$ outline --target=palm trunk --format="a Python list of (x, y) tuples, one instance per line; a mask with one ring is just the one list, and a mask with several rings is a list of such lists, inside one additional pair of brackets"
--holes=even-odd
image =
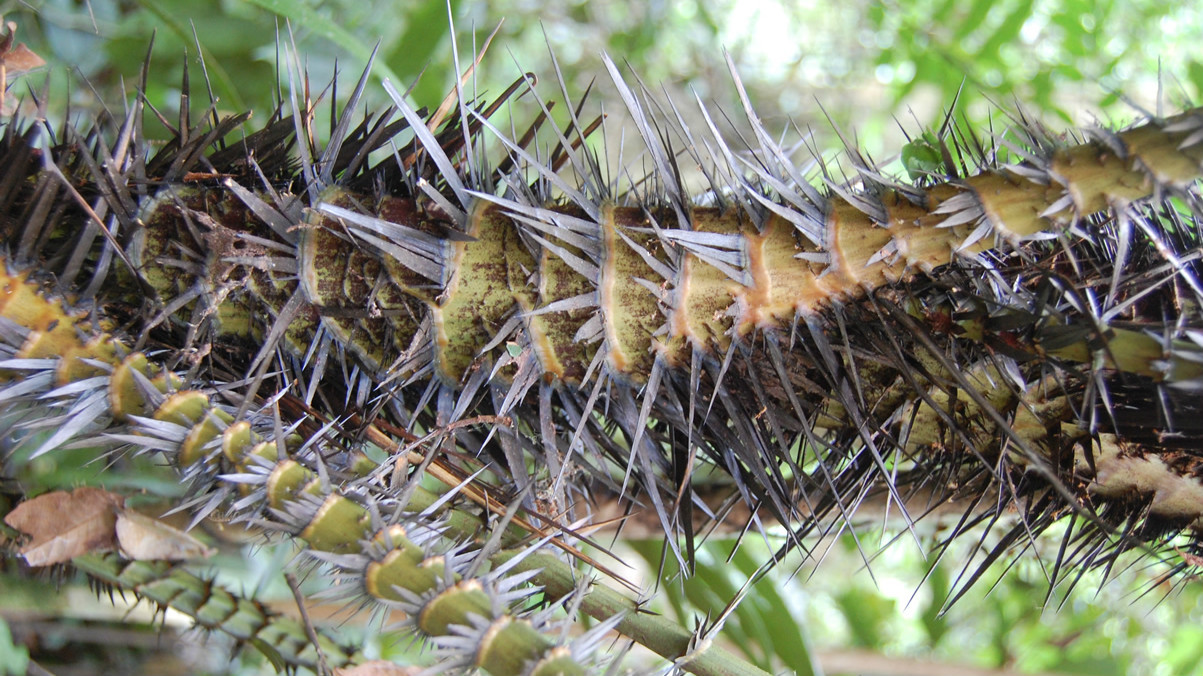
[[(108, 144), (64, 130), (62, 145), (43, 151), (11, 121), (5, 129), (0, 196), (6, 251), (0, 286), (0, 419), (9, 426), (7, 445), (49, 451), (85, 434), (106, 433), (114, 445), (165, 453), (190, 486), (184, 507), (201, 516), (216, 511), (296, 536), (316, 558), (334, 567), (350, 597), (407, 609), (415, 627), (455, 659), (500, 673), (583, 673), (596, 635), (563, 645), (548, 615), (517, 616), (527, 569), (555, 597), (576, 594), (582, 608), (699, 674), (740, 668), (729, 655), (637, 611), (607, 591), (573, 590), (569, 565), (533, 549), (555, 546), (583, 561), (569, 517), (587, 517), (590, 494), (614, 493), (653, 516), (681, 560), (691, 559), (701, 468), (721, 469), (725, 490), (791, 528), (794, 542), (843, 520), (874, 490), (904, 503), (912, 492), (979, 503), (957, 529), (1016, 506), (1025, 514), (1004, 544), (1070, 513), (1084, 516), (1101, 550), (1116, 524), (1137, 520), (1108, 555), (1203, 524), (1203, 493), (1188, 449), (1203, 353), (1196, 333), (1203, 294), (1193, 273), (1203, 113), (1193, 111), (1078, 143), (1023, 129), (1030, 143), (1008, 165), (966, 130), (939, 142), (938, 174), (904, 186), (862, 163), (856, 181), (815, 189), (758, 126), (759, 150), (748, 160), (720, 139), (655, 119), (607, 63), (649, 150), (659, 195), (617, 195), (583, 145), (593, 126), (558, 129), (549, 161), (535, 159), (538, 122), (520, 141), (504, 139), (481, 114), (466, 110), (439, 129), (396, 96), (401, 119), (369, 119), (318, 153), (301, 141), (299, 175), (285, 152), (310, 120), (278, 119), (240, 142), (220, 145), (246, 117), (188, 130), (148, 159), (137, 131)], [(701, 207), (679, 183), (679, 161), (702, 164), (716, 188)], [(485, 137), (501, 139), (509, 157), (489, 171), (474, 148)], [(413, 140), (377, 167), (368, 154), (408, 128)], [(91, 559), (86, 569), (109, 584), (125, 585), (122, 570)], [(424, 471), (453, 488), (445, 501), (416, 487)], [(42, 435), (36, 405), (53, 407), (63, 424)], [(384, 468), (366, 463), (365, 443), (393, 452)], [(471, 543), (450, 551), (412, 529)], [(691, 139), (679, 157), (669, 137)], [(471, 502), (497, 519), (481, 524)], [(1126, 411), (1157, 402), (1146, 418)]]

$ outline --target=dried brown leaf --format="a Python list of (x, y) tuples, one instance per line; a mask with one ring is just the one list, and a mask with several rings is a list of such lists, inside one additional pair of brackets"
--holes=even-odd
[(149, 516), (128, 509), (118, 512), (116, 523), (116, 533), (121, 552), (126, 557), (133, 560), (180, 560), (212, 556), (214, 551), (192, 535)]
[(45, 65), (45, 61), (23, 43), (19, 43), (5, 54), (1, 55), (8, 77), (15, 77)]
[(13, 44), (17, 24), (12, 21), (5, 22), (0, 17), (0, 23), (5, 31), (0, 37), (0, 72), (6, 72), (7, 76), (12, 77), (45, 65), (45, 61), (22, 43)]
[(115, 545), (116, 510), (122, 507), (124, 500), (122, 496), (95, 487), (81, 487), (71, 492), (59, 491), (47, 493), (22, 503), (4, 519), (7, 524), (30, 537), (31, 541), (19, 551), (30, 566), (45, 566), (68, 561), (73, 558), (87, 553), (112, 550)]
[(13, 114), (15, 106), (5, 96), (9, 80), (45, 65), (45, 61), (23, 43), (18, 43), (13, 47), (14, 36), (17, 27), (16, 23), (11, 21), (5, 22), (0, 17), (0, 22), (5, 30), (0, 39), (0, 116), (7, 116)]

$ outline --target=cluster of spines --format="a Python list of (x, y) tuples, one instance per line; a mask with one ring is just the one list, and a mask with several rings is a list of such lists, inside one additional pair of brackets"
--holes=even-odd
[[(861, 193), (826, 198), (776, 181), (779, 202), (758, 213), (746, 191), (740, 207), (696, 207), (672, 198), (662, 205), (550, 204), (531, 201), (519, 191), (507, 197), (477, 193), (455, 217), (444, 205), (427, 214), (412, 198), (383, 197), (371, 203), (336, 187), (322, 194), (306, 225), (310, 233), (299, 245), (298, 272), (307, 295), (325, 307), (362, 307), (382, 298), (395, 308), (404, 295), (426, 307), (416, 314), (411, 304), (391, 334), (398, 355), (425, 354), (438, 380), (470, 388), (472, 372), (513, 377), (495, 365), (511, 361), (513, 345), (528, 347), (536, 373), (571, 388), (616, 378), (619, 388), (645, 386), (637, 414), (621, 424), (631, 449), (625, 462), (654, 484), (655, 468), (635, 462), (650, 420), (672, 420), (673, 410), (656, 402), (665, 372), (698, 372), (699, 359), (726, 362), (736, 348), (750, 349), (765, 335), (795, 332), (801, 319), (816, 340), (828, 313), (946, 265), (999, 247), (1016, 249), (1029, 240), (1081, 237), (1094, 214), (1109, 210), (1120, 220), (1133, 218), (1134, 203), (1153, 195), (1186, 194), (1203, 161), (1198, 110), (1076, 145), (1041, 142), (1017, 164), (922, 188), (879, 185)], [(1075, 420), (1083, 405), (1025, 381), (1018, 363), (1064, 365), (1188, 388), (1203, 376), (1202, 346), (1188, 338), (1152, 332), (1160, 327), (1101, 322), (1079, 307), (1039, 308), (1037, 294), (1016, 285), (1008, 298), (975, 298), (985, 309), (953, 319), (954, 309), (929, 307), (913, 318), (925, 331), (942, 331), (962, 343), (1003, 347), (992, 362), (949, 364), (927, 346), (909, 348), (926, 369), (918, 379), (900, 380), (888, 368), (874, 388), (862, 390), (885, 412), (851, 421), (852, 401), (824, 392), (779, 396), (776, 402), (816, 440), (835, 438), (832, 428), (888, 426), (898, 431), (898, 447), (908, 455), (960, 443), (990, 454), (989, 447), (1012, 446), (1020, 466), (1047, 465), (1059, 445), (1076, 443), (1088, 457), (1097, 432)], [(756, 480), (778, 507), (789, 505), (791, 489), (767, 475)], [(837, 379), (855, 365), (831, 359), (806, 371)], [(381, 349), (369, 365), (388, 364), (389, 341), (368, 341), (356, 350)], [(1193, 522), (1197, 510), (1163, 506), (1155, 499), (1154, 510)], [(466, 237), (432, 238), (432, 220)], [(397, 360), (389, 379), (420, 381)], [(725, 464), (730, 471), (756, 475), (751, 461)], [(339, 335), (351, 339), (347, 319), (322, 317), (324, 323), (344, 324)], [(519, 399), (529, 380), (514, 384), (505, 401)], [(369, 272), (355, 294), (350, 280), (366, 268)], [(380, 257), (375, 269), (346, 264), (373, 258)], [(930, 313), (947, 316), (947, 324), (932, 327)], [(1061, 469), (1041, 467), (1048, 477), (1059, 482)], [(791, 521), (787, 506), (777, 515)], [(932, 391), (916, 399), (917, 387)], [(1114, 495), (1104, 487), (1093, 495)]]
[[(0, 263), (0, 326), (5, 334), (0, 341), (0, 382), (6, 383), (0, 389), (6, 404), (6, 442), (10, 451), (27, 443), (41, 444), (35, 454), (108, 429), (120, 438), (116, 423), (141, 415), (151, 422), (169, 422), (178, 425), (197, 417), (198, 405), (206, 414), (176, 445), (174, 456), (184, 466), (200, 461), (214, 421), (231, 422), (229, 414), (208, 406), (206, 396), (193, 390), (181, 390), (182, 378), (168, 370), (154, 367), (141, 352), (130, 352), (128, 347), (108, 333), (96, 330), (87, 314), (54, 297), (4, 262)], [(315, 667), (318, 649), (337, 667), (346, 663), (350, 653), (320, 633), (321, 646), (314, 646), (300, 623), (278, 616), (257, 602), (232, 593), (167, 561), (123, 561), (117, 554), (88, 554), (74, 558), (71, 562), (100, 583), (192, 617), (200, 628), (224, 633), (239, 641), (256, 645), (288, 665)], [(79, 417), (40, 436), (35, 433), (46, 427), (40, 419), (57, 408), (88, 416), (81, 426)], [(91, 381), (94, 386), (70, 391)]]
[[(276, 440), (267, 439), (198, 390), (186, 389), (179, 375), (153, 366), (142, 352), (131, 353), (111, 337), (87, 338), (91, 331), (82, 321), (87, 315), (69, 310), (59, 301), (49, 300), (20, 274), (6, 273), (0, 284), (0, 319), (27, 332), (4, 366), (16, 368), (28, 381), (10, 381), (2, 391), (10, 395), (23, 382), (38, 382), (29, 360), (41, 359), (52, 363), (38, 365), (55, 377), (41, 389), (20, 393), (22, 399), (53, 405), (76, 399), (61, 389), (109, 370), (96, 389), (107, 391), (108, 415), (98, 416), (91, 432), (105, 429), (108, 421), (129, 423), (126, 432), (108, 431), (109, 439), (165, 453), (185, 475), (196, 466), (217, 465), (245, 479), (258, 469), (265, 482), (265, 506), (243, 498), (250, 516), (271, 509), (288, 523), (306, 521), (295, 530), (314, 552), (345, 553), (366, 547), (382, 550), (380, 559), (371, 561), (362, 572), (365, 593), (379, 600), (412, 601), (427, 593), (432, 597), (417, 609), (415, 627), (433, 637), (447, 634), (453, 625), (474, 626), (473, 614), (494, 622), (479, 647), (491, 674), (587, 673), (567, 647), (560, 648), (526, 621), (509, 616), (508, 606), (494, 604), (479, 582), (467, 577), (441, 589), (443, 555), (429, 555), (407, 538), (401, 525), (388, 527), (372, 535), (368, 510), (346, 496), (333, 492), (314, 505), (309, 505), (321, 491), (317, 474), (292, 459), (280, 459)], [(120, 562), (115, 556), (82, 558), (79, 566), (101, 581), (193, 616), (201, 627), (223, 631), (238, 640), (266, 645), (290, 664), (316, 665), (310, 642), (303, 630), (266, 615), (259, 605), (233, 595), (165, 562)], [(292, 434), (284, 444), (295, 449), (300, 440)], [(57, 351), (42, 353), (51, 336)], [(326, 651), (344, 662), (347, 656), (338, 650)], [(527, 661), (536, 664), (531, 671), (523, 671)], [(308, 520), (299, 516), (312, 506)], [(500, 574), (490, 584), (505, 583)]]
[[(205, 476), (228, 486), (217, 490), (217, 500), (192, 498), (194, 512), (203, 515), (220, 506), (228, 517), (296, 535), (309, 555), (334, 568), (343, 581), (335, 590), (341, 599), (402, 610), (411, 616), (407, 624), (441, 648), (445, 666), (478, 667), (496, 675), (588, 673), (597, 641), (628, 617), (604, 614), (615, 602), (604, 594), (605, 604), (574, 601), (604, 621), (587, 635), (566, 641), (554, 608), (594, 589), (560, 590), (552, 608), (519, 614), (513, 611), (539, 590), (526, 584), (544, 568), (508, 572), (527, 557), (504, 549), (495, 564), (482, 564), (471, 547), (437, 548), (447, 538), (470, 539), (479, 535), (479, 517), (444, 508), (448, 499), (414, 486), (405, 502), (331, 481), (333, 454), (305, 446), (298, 434), (285, 435), (282, 450), (265, 426), (236, 418), (236, 410), (214, 404), (206, 393), (186, 388), (182, 378), (106, 335), (101, 342), (88, 338), (87, 314), (72, 311), (17, 274), (7, 274), (0, 287), (20, 305), (0, 306), (0, 321), (40, 327), (53, 314), (52, 324), (69, 327), (74, 339), (62, 343), (68, 356), (36, 364), (40, 371), (91, 378), (88, 391), (104, 392), (107, 412), (85, 430), (132, 449), (163, 453), (184, 476)], [(244, 599), (167, 562), (123, 561), (116, 555), (85, 555), (72, 563), (100, 582), (193, 617), (199, 626), (256, 646), (293, 666), (315, 666), (319, 650), (329, 666), (338, 666), (349, 661), (351, 653), (319, 634), (322, 645), (315, 648), (299, 623), (272, 615), (256, 602)], [(76, 380), (49, 381), (36, 391), (14, 392), (23, 381), (11, 380), (0, 392), (45, 405), (69, 408), (87, 393), (70, 391)], [(365, 477), (375, 469), (343, 451), (351, 475)], [(28, 376), (36, 365), (19, 357), (1, 362)], [(498, 543), (511, 548), (521, 541), (523, 533), (512, 528)], [(86, 373), (63, 369), (64, 360), (90, 366)], [(543, 567), (564, 568), (564, 561), (542, 558)], [(723, 650), (706, 659), (731, 660)], [(21, 425), (15, 426), (13, 442), (21, 443)], [(422, 509), (429, 509), (431, 522), (423, 525)], [(628, 600), (626, 610), (634, 616), (638, 608)], [(424, 534), (415, 541), (408, 530)], [(27, 336), (21, 346), (35, 345)]]
[[(288, 316), (285, 344), (295, 353), (307, 354), (320, 327), (370, 371), (403, 381), (419, 368), (397, 370), (397, 358), (430, 359), (441, 380), (460, 387), (471, 371), (502, 360), (506, 340), (518, 340), (518, 317), (541, 370), (549, 377), (572, 385), (597, 370), (599, 352), (611, 373), (628, 383), (646, 383), (658, 357), (673, 368), (688, 368), (693, 349), (715, 359), (753, 330), (781, 330), (836, 305), (1002, 243), (1056, 236), (1102, 209), (1124, 207), (1159, 190), (1184, 190), (1198, 173), (1203, 147), (1193, 136), (1200, 115), (1188, 113), (1105, 137), (1106, 141), (1049, 151), (1048, 157), (920, 190), (878, 189), (850, 200), (805, 195), (806, 205), (785, 203), (762, 214), (743, 208), (644, 206), (559, 207), (480, 194), (457, 216), (424, 199), (352, 194), (336, 187), (322, 193), (299, 233), (267, 245), (296, 212), (261, 219), (268, 203), (241, 190), (170, 187), (144, 205), (131, 255), (141, 277), (167, 303), (190, 297), (205, 301), (218, 332), (245, 336), (264, 307), (276, 318), (300, 290), (303, 300)], [(194, 244), (212, 246), (192, 266), (164, 264), (180, 255), (170, 250), (183, 222), (197, 215), (210, 219), (206, 235)], [(1111, 368), (1173, 382), (1189, 381), (1199, 373), (1177, 359), (1170, 370), (1143, 362), (1114, 363), (1129, 351), (1106, 350)], [(1033, 345), (1039, 355), (1087, 362), (1099, 346), (1076, 341), (1049, 349)], [(1142, 353), (1163, 348), (1149, 340)], [(1181, 340), (1165, 351), (1191, 347)], [(1137, 332), (1118, 330), (1130, 341)]]
[[(476, 553), (455, 549), (432, 553), (429, 535), (416, 541), (409, 530), (430, 531), (430, 526), (382, 525), (384, 516), (345, 494), (324, 488), (318, 473), (286, 460), (263, 477), (266, 500), (279, 523), (289, 526), (309, 545), (308, 553), (333, 567), (342, 579), (336, 591), (344, 600), (361, 605), (367, 598), (379, 607), (402, 609), (409, 617), (407, 623), (420, 635), (445, 644), (451, 636), (459, 636), (459, 648), (446, 666), (476, 667), (501, 676), (524, 674), (589, 673), (588, 649), (557, 641), (560, 628), (543, 614), (534, 620), (515, 614), (514, 608), (537, 591), (523, 585), (533, 574), (510, 575), (506, 565), (484, 573)], [(436, 523), (433, 537), (443, 536)], [(610, 618), (608, 629), (620, 618)]]
[[(218, 243), (243, 242), (242, 247), (217, 246), (201, 267), (211, 297), (234, 293), (242, 302), (216, 302), (210, 311), (223, 331), (239, 334), (260, 307), (285, 324), (283, 342), (296, 354), (310, 353), (319, 330), (366, 369), (400, 382), (418, 382), (433, 370), (436, 380), (455, 388), (470, 382), (470, 371), (492, 375), (497, 364), (515, 361), (503, 348), (526, 344), (545, 377), (571, 386), (602, 370), (626, 383), (646, 384), (655, 368), (689, 369), (695, 352), (719, 359), (753, 331), (779, 331), (840, 304), (997, 244), (1061, 234), (1102, 208), (1126, 206), (1156, 190), (1183, 190), (1198, 171), (1197, 113), (1102, 136), (1105, 142), (1050, 150), (1044, 158), (921, 190), (884, 188), (857, 196), (778, 206), (756, 220), (753, 210), (706, 207), (549, 206), (479, 194), (457, 217), (446, 204), (411, 198), (357, 195), (335, 187), (323, 192), (299, 233), (253, 261), (244, 242), (263, 242), (282, 229), (256, 217), (273, 209), (252, 194), (168, 188), (144, 209), (145, 239), (160, 245), (138, 250), (143, 277), (165, 298), (181, 297), (180, 273), (158, 273), (166, 244), (191, 212), (212, 218)], [(1175, 384), (1198, 378), (1197, 344), (1113, 326), (1064, 326), (1032, 314), (1040, 329), (1016, 341), (1017, 325), (1006, 336), (1025, 357), (1089, 364), (1101, 353), (1104, 368)], [(214, 277), (222, 277), (225, 291), (215, 295)], [(689, 228), (668, 227), (677, 218)], [(962, 324), (962, 338), (975, 335)]]
[[(787, 218), (774, 214), (758, 225), (737, 210), (690, 206), (683, 215), (690, 229), (673, 229), (673, 209), (611, 206), (600, 209), (597, 222), (579, 216), (574, 208), (541, 207), (489, 197), (500, 206), (473, 205), (467, 220), (468, 241), (444, 241), (449, 253), (431, 266), (451, 277), (437, 294), (436, 278), (392, 255), (392, 246), (414, 246), (367, 236), (392, 223), (394, 239), (422, 230), (432, 218), (413, 209), (411, 200), (385, 198), (362, 216), (344, 208), (358, 199), (337, 189), (321, 196), (320, 217), (309, 222), (310, 233), (300, 246), (298, 268), (307, 297), (320, 308), (364, 308), (377, 301), (384, 310), (396, 309), (404, 295), (427, 306), (434, 329), (428, 340), (441, 377), (460, 384), (492, 345), (498, 350), (498, 330), (519, 312), (527, 321), (528, 338), (547, 377), (574, 384), (588, 371), (598, 347), (581, 338), (590, 314), (570, 322), (557, 304), (584, 296), (595, 297), (608, 367), (626, 381), (645, 384), (658, 354), (675, 368), (687, 368), (694, 348), (712, 357), (725, 353), (732, 340), (756, 330), (784, 330), (797, 320), (951, 262), (957, 254), (971, 256), (994, 247), (1000, 239), (1015, 244), (1042, 235), (1054, 236), (1108, 205), (1122, 205), (1149, 196), (1157, 187), (1183, 189), (1199, 174), (1203, 143), (1180, 146), (1187, 132), (1165, 132), (1175, 124), (1198, 121), (1198, 113), (1116, 134), (1114, 142), (1124, 153), (1098, 145), (1076, 146), (1052, 153), (1043, 182), (1009, 169), (968, 177), (955, 185), (946, 183), (912, 195), (890, 192), (874, 196), (886, 223), (876, 223), (863, 206), (837, 199), (812, 208), (826, 215), (809, 241)], [(1108, 356), (1110, 368), (1175, 382), (1195, 380), (1202, 372), (1179, 359), (1169, 370), (1135, 359), (1126, 345)], [(349, 326), (337, 332), (350, 349), (383, 351), (366, 362), (377, 369), (389, 364), (389, 340), (355, 341)], [(408, 342), (418, 331), (413, 308), (392, 323), (396, 354), (418, 350)], [(1037, 351), (1085, 363), (1097, 346), (1076, 342)], [(1120, 340), (1138, 341), (1137, 331), (1117, 329)], [(532, 253), (522, 244), (525, 237), (544, 243)], [(681, 253), (676, 272), (670, 259), (674, 245)], [(1164, 347), (1150, 338), (1140, 353)], [(341, 326), (347, 321), (337, 316), (322, 321)], [(1183, 340), (1169, 350), (1191, 347)], [(546, 317), (560, 318), (553, 328)]]

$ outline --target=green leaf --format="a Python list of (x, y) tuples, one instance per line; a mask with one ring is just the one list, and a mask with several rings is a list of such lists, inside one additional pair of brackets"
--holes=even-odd
[[(660, 570), (663, 549), (661, 541), (653, 540), (632, 540), (627, 543), (643, 558), (652, 571)], [(660, 592), (669, 603), (677, 619), (682, 621), (690, 616), (685, 607), (686, 602), (683, 590), (679, 582), (674, 581), (670, 584), (662, 585)], [(662, 579), (670, 579), (674, 577), (667, 569), (667, 565)], [(676, 564), (674, 559), (669, 565), (676, 571)]]
[(996, 5), (996, 0), (975, 0), (975, 1), (969, 12), (957, 28), (954, 35), (954, 41), (959, 42), (970, 35), (981, 26), (989, 10)]
[[(440, 54), (450, 54), (449, 44), (444, 46), (449, 35), (447, 7), (443, 2), (427, 2), (418, 5), (414, 11), (406, 16), (405, 30), (384, 59), (385, 63), (397, 72), (406, 74), (411, 80), (434, 62), (441, 61)], [(413, 100), (436, 102), (444, 97), (448, 83), (437, 77), (423, 77), (414, 89)], [(451, 0), (453, 15), (461, 2), (461, 0)], [(397, 82), (409, 86), (412, 82)], [(462, 67), (466, 68), (467, 64), (463, 62)]]
[(248, 642), (265, 657), (276, 671), (278, 673), (283, 673), (289, 670), (289, 666), (279, 651), (274, 647), (262, 639), (258, 638), (252, 638)]
[(920, 620), (924, 629), (930, 638), (930, 643), (934, 648), (950, 630), (948, 618), (942, 614), (943, 604), (950, 591), (950, 576), (946, 567), (933, 564), (929, 574), (926, 579), (926, 586), (931, 595), (920, 615)]
[(1203, 662), (1203, 628), (1193, 624), (1179, 625), (1167, 642), (1169, 649), (1162, 660), (1170, 673), (1188, 673), (1193, 669), (1197, 669), (1198, 665)]
[(1023, 25), (1032, 13), (1033, 0), (1024, 0), (1010, 12), (993, 34), (985, 41), (976, 55), (979, 60), (998, 61), (997, 56), (1002, 45), (1014, 41), (1018, 36)]
[[(242, 0), (266, 10), (289, 21), (295, 26), (304, 28), (337, 44), (362, 63), (366, 63), (371, 56), (372, 46), (364, 44), (352, 34), (340, 27), (337, 23), (315, 11), (301, 0)], [(389, 79), (401, 84), (395, 73), (385, 64), (379, 64), (373, 75), (381, 79)], [(439, 8), (444, 6), (438, 2)]]
[(18, 646), (13, 643), (11, 631), (4, 619), (0, 617), (0, 669), (0, 673), (15, 676), (23, 676), (27, 671), (29, 660), (28, 650), (23, 646)]
[[(775, 653), (791, 671), (799, 676), (814, 676), (819, 673), (811, 650), (812, 642), (806, 628), (794, 618), (771, 578), (759, 580), (751, 595), (765, 607), (764, 617), (771, 618), (765, 629), (765, 637), (771, 641), (771, 653)], [(738, 569), (749, 578), (757, 573), (759, 564), (750, 551), (747, 545), (736, 550), (733, 560)]]
[(901, 161), (911, 180), (916, 182), (929, 177), (933, 174), (941, 174), (943, 169), (943, 158), (940, 148), (940, 141), (931, 131), (925, 131), (920, 137), (905, 145), (901, 152)]
[[(696, 609), (713, 617), (717, 617), (729, 599), (733, 598), (736, 591), (735, 587), (727, 580), (720, 567), (699, 562), (695, 575), (684, 583), (685, 594), (689, 601)], [(741, 620), (737, 622), (728, 621), (725, 630), (743, 654), (755, 661), (753, 645), (758, 643), (749, 632), (745, 622), (746, 618), (741, 615), (742, 609), (737, 609), (736, 614)]]
[(887, 620), (895, 614), (895, 601), (869, 590), (852, 588), (843, 592), (835, 599), (847, 622), (855, 645), (870, 649), (878, 649), (885, 641), (884, 630)]
[(1196, 60), (1191, 60), (1187, 66), (1188, 78), (1198, 92), (1203, 92), (1203, 62)]

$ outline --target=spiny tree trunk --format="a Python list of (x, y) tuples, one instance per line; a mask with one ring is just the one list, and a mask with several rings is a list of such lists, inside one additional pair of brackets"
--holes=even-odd
[[(390, 88), (397, 109), (352, 125), (365, 74), (324, 149), (312, 146), (313, 102), (243, 138), (236, 134), (247, 116), (180, 125), (169, 145), (149, 154), (136, 108), (119, 130), (61, 131), (48, 147), (37, 146), (38, 128), (6, 121), (0, 184), (4, 262), (0, 284), (0, 414), (8, 449), (46, 453), (86, 437), (99, 437), (117, 451), (153, 451), (170, 460), (189, 489), (179, 506), (201, 519), (213, 513), (291, 535), (338, 579), (347, 599), (404, 610), (450, 665), (484, 667), (495, 674), (588, 672), (601, 634), (614, 627), (697, 674), (749, 668), (710, 644), (710, 627), (692, 633), (641, 612), (618, 592), (577, 582), (564, 554), (609, 573), (579, 551), (594, 496), (616, 495), (657, 521), (682, 562), (693, 558), (699, 467), (719, 468), (732, 495), (789, 528), (789, 546), (846, 522), (866, 495), (881, 490), (903, 505), (914, 493), (976, 502), (955, 532), (1017, 508), (1022, 516), (990, 558), (1070, 514), (1085, 521), (1067, 565), (1092, 565), (1203, 524), (1192, 421), (1203, 365), (1198, 329), (1203, 297), (1195, 272), (1203, 113), (1194, 111), (1121, 130), (1057, 137), (1022, 121), (1004, 145), (961, 128), (908, 149), (925, 157), (914, 185), (888, 178), (850, 149), (853, 180), (828, 167), (806, 174), (748, 112), (755, 134), (752, 152), (736, 150), (714, 129), (681, 129), (605, 62), (648, 151), (650, 176), (605, 171), (584, 144), (597, 127), (570, 101), (571, 123), (556, 129), (542, 100), (528, 132), (507, 139), (488, 120), (525, 82), (490, 103), (464, 100), (449, 116), (419, 114)], [(169, 565), (86, 552), (72, 562), (103, 583), (132, 591), (302, 666), (317, 660), (305, 630)], [(531, 611), (532, 580), (551, 597), (605, 621), (596, 630), (565, 643), (553, 607)], [(680, 179), (685, 164), (701, 166), (712, 190), (690, 195)], [(426, 475), (450, 487), (441, 497), (418, 484)], [(379, 467), (364, 453), (373, 444), (391, 454)], [(329, 648), (330, 663), (355, 660), (353, 653)]]

